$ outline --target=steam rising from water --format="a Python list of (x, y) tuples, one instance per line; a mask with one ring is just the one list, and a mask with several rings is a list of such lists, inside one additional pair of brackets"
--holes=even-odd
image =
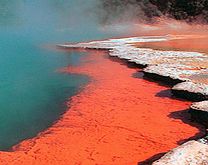
[(150, 24), (135, 23), (134, 30), (135, 33), (138, 34), (147, 34), (152, 35), (150, 34), (165, 35), (171, 34), (176, 35), (180, 34), (189, 35), (197, 35), (202, 37), (208, 35), (208, 27), (207, 25), (193, 24), (188, 24), (187, 22), (183, 21), (179, 21), (168, 18), (159, 18), (158, 17), (157, 22)]
[(101, 23), (106, 24), (126, 22), (136, 21), (135, 20), (142, 22), (149, 21), (154, 21), (153, 17), (162, 15), (161, 14), (161, 13), (157, 8), (156, 6), (151, 3), (147, 0), (139, 0), (141, 1), (135, 0), (127, 0), (121, 1), (123, 0), (100, 0), (100, 2), (98, 5), (98, 13)]

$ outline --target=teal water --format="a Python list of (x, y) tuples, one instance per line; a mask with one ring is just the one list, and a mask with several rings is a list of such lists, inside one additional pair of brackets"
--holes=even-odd
[(1, 0), (0, 3), (0, 89), (0, 150), (7, 150), (16, 144), (25, 139), (33, 137), (43, 130), (47, 128), (63, 114), (66, 109), (65, 102), (72, 96), (85, 84), (89, 81), (88, 77), (82, 75), (66, 74), (57, 73), (56, 70), (63, 67), (71, 65), (79, 65), (79, 59), (86, 54), (80, 53), (49, 50), (46, 45), (54, 45), (57, 43), (71, 42), (104, 38), (114, 36), (111, 32), (103, 31), (100, 25), (92, 13), (93, 7), (97, 1), (93, 0), (34, 0)]

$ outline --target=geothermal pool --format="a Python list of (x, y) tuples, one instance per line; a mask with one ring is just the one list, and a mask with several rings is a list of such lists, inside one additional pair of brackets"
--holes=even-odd
[(171, 94), (168, 88), (144, 79), (140, 69), (130, 66), (114, 58), (110, 58), (106, 52), (94, 51), (90, 51), (88, 55), (81, 59), (83, 65), (79, 66), (70, 66), (64, 68), (59, 72), (75, 74), (83, 74), (88, 75), (91, 79), (90, 83), (84, 87), (84, 90), (72, 98), (68, 103), (70, 106), (68, 110), (58, 122), (37, 137), (29, 140), (24, 141), (14, 148), (14, 152), (6, 153), (0, 152), (0, 163), (5, 164), (31, 164), (34, 162), (41, 164), (66, 164), (67, 161), (73, 164), (98, 164), (102, 165), (107, 164), (113, 165), (118, 164), (124, 165), (129, 164), (142, 164), (149, 163), (153, 161), (164, 153), (184, 142), (191, 138), (195, 138), (203, 136), (203, 128), (195, 123), (190, 122), (190, 117), (186, 110), (191, 103), (171, 98)]
[(101, 30), (99, 25), (95, 20), (90, 17), (84, 18), (86, 10), (92, 5), (93, 1), (89, 1), (85, 2), (85, 7), (80, 7), (81, 1), (72, 1), (64, 0), (60, 1), (52, 0), (41, 1), (41, 0), (34, 1), (12, 0), (13, 1), (2, 0), (0, 3), (0, 44), (0, 102), (0, 150), (7, 150), (24, 139), (33, 137), (43, 130), (49, 127), (53, 122), (57, 120), (66, 109), (65, 102), (79, 90), (89, 80), (87, 76), (72, 74), (61, 74), (56, 71), (61, 67), (76, 65), (80, 65), (79, 61), (86, 53), (56, 51), (53, 47), (56, 43), (60, 43), (68, 41), (79, 41), (113, 36), (112, 34)]
[[(0, 87), (1, 92), (0, 99), (1, 105), (0, 116), (0, 164), (52, 164), (84, 164), (114, 165), (139, 164), (149, 163), (160, 157), (164, 153), (190, 139), (203, 136), (204, 130), (200, 125), (191, 122), (190, 117), (186, 110), (190, 106), (190, 102), (173, 98), (168, 87), (144, 79), (141, 71), (138, 67), (130, 66), (122, 61), (115, 58), (109, 58), (107, 51), (78, 51), (58, 50), (51, 46), (57, 43), (76, 42), (114, 37), (120, 33), (104, 31), (93, 17), (85, 17), (85, 8), (81, 7), (82, 1), (59, 1), (47, 0), (43, 2), (39, 0), (33, 2), (17, 0), (12, 2), (0, 1), (2, 13), (0, 23), (1, 43), (0, 50), (1, 54), (0, 59), (1, 66)], [(94, 1), (90, 0), (84, 3), (88, 10)]]

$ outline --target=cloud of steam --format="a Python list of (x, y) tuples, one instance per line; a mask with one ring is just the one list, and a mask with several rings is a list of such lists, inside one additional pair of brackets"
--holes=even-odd
[(157, 16), (161, 16), (161, 12), (158, 10), (156, 6), (149, 2), (149, 0), (100, 0), (100, 3), (99, 3), (97, 12), (100, 19), (101, 23), (105, 24), (109, 24), (117, 22), (117, 23), (126, 22), (137, 21), (144, 22), (148, 21), (149, 22), (153, 21), (153, 17)]
[(208, 37), (208, 25), (200, 24), (190, 24), (185, 21), (172, 19), (170, 18), (157, 18), (157, 20), (155, 23), (149, 24), (139, 23), (135, 23), (133, 27), (131, 27), (131, 28), (134, 33), (134, 34), (141, 35), (171, 35), (169, 34), (176, 35), (182, 35), (180, 34), (187, 35), (191, 35), (196, 37), (196, 36), (201, 38), (202, 37)]

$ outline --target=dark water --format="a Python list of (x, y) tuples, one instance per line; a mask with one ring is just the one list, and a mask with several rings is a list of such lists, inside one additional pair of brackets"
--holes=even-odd
[(88, 81), (88, 77), (82, 75), (64, 74), (57, 73), (56, 70), (65, 66), (72, 65), (79, 65), (79, 59), (86, 54), (80, 53), (70, 53), (62, 51), (56, 51), (52, 49), (48, 49), (45, 45), (54, 45), (58, 43), (79, 41), (104, 38), (113, 36), (115, 33), (103, 31), (93, 14), (93, 5), (98, 2), (94, 0), (34, 0), (1, 0), (0, 3), (0, 89), (0, 150), (7, 150), (12, 146), (23, 140), (34, 136), (41, 131), (48, 127), (59, 118), (66, 108), (65, 103), (67, 99), (75, 94)]

